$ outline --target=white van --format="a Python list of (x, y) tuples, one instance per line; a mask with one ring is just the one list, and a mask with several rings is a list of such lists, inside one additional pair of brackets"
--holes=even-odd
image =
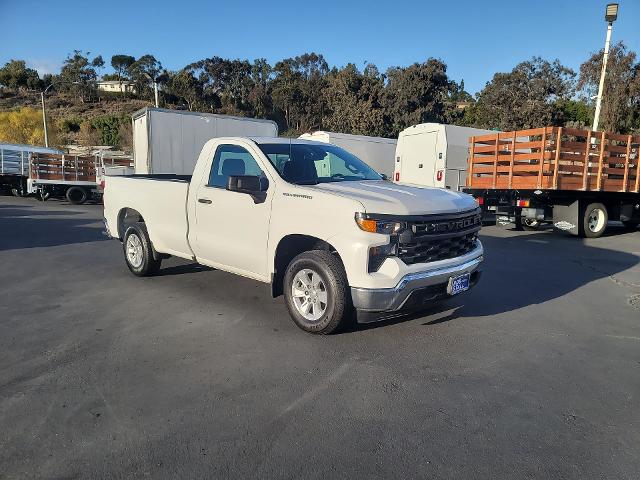
[(380, 174), (384, 174), (390, 180), (393, 174), (394, 156), (396, 149), (397, 140), (388, 138), (356, 135), (324, 131), (315, 131), (317, 132), (303, 134), (298, 138), (333, 144), (346, 150), (359, 158)]
[(467, 169), (469, 138), (476, 135), (482, 135), (495, 132), (480, 129), (433, 123), (424, 123), (407, 128), (400, 133), (395, 154), (395, 165), (393, 177), (393, 182), (425, 186), (445, 188), (458, 191), (465, 186)]

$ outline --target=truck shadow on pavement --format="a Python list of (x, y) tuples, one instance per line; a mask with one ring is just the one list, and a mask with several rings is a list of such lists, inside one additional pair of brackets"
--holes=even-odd
[[(564, 236), (550, 232), (538, 232), (529, 234), (504, 237), (484, 234), (481, 238), (485, 249), (485, 260), (482, 267), (483, 275), (477, 286), (467, 293), (443, 301), (423, 311), (392, 317), (380, 316), (380, 322), (360, 324), (352, 328), (363, 330), (419, 319), (425, 320), (421, 325), (430, 326), (457, 319), (485, 317), (502, 314), (554, 300), (574, 291), (591, 282), (609, 277), (617, 283), (632, 290), (640, 290), (640, 270), (638, 274), (638, 282), (631, 283), (618, 279), (617, 275), (640, 264), (640, 255), (608, 249), (607, 237), (585, 241), (574, 237)], [(625, 232), (621, 228), (614, 232), (619, 235)], [(637, 235), (627, 230), (626, 234)]]
[(194, 273), (210, 271), (214, 271), (215, 269), (207, 266), (196, 263), (190, 263), (186, 264), (182, 264), (171, 266), (162, 266), (158, 272), (155, 276), (167, 276), (187, 274)]
[(32, 207), (24, 206), (0, 205), (0, 251), (25, 249), (29, 248), (57, 246), (108, 240), (102, 233), (103, 228), (96, 219), (88, 218), (63, 218), (83, 213), (65, 210), (39, 210)]

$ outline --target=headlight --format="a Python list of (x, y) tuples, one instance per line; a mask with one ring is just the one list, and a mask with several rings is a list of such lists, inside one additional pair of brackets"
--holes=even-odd
[(397, 233), (404, 228), (404, 223), (390, 220), (385, 220), (373, 218), (364, 213), (356, 213), (355, 220), (361, 230), (372, 233), (389, 234), (393, 234)]

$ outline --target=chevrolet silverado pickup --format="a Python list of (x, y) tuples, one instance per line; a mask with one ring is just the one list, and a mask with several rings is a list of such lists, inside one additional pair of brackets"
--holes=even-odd
[(362, 318), (377, 318), (379, 312), (402, 312), (423, 309), (433, 302), (466, 291), (478, 281), (484, 248), (477, 236), (481, 226), (479, 206), (471, 196), (449, 190), (398, 185), (387, 181), (354, 155), (334, 145), (300, 139), (228, 137), (211, 139), (203, 146), (192, 175), (152, 174), (107, 177), (104, 190), (104, 221), (108, 235), (121, 241), (128, 270), (139, 277), (157, 273), (164, 258), (175, 256), (270, 284), (273, 297), (283, 295), (292, 320), (305, 331), (326, 334), (336, 330), (356, 312), (377, 312)]

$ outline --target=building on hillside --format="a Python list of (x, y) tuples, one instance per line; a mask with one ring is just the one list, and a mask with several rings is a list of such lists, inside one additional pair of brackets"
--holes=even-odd
[(125, 80), (120, 81), (116, 80), (112, 80), (106, 81), (97, 81), (97, 86), (98, 90), (107, 92), (124, 93), (135, 93), (135, 83)]

